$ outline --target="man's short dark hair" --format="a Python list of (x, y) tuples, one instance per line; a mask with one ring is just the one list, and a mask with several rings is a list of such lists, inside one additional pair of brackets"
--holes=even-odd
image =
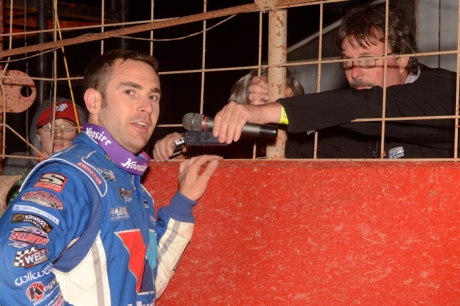
[[(385, 42), (386, 3), (380, 3), (372, 5), (360, 6), (351, 9), (344, 17), (338, 32), (336, 43), (341, 50), (343, 40), (348, 39), (350, 43), (353, 38), (361, 47), (366, 48), (379, 42)], [(404, 12), (397, 8), (390, 5), (388, 19), (388, 45), (392, 52), (396, 54), (411, 54), (416, 53), (416, 43), (405, 16)], [(417, 74), (418, 70), (417, 59), (414, 57), (410, 57), (406, 70), (411, 74)]]
[(103, 98), (105, 99), (106, 89), (112, 74), (112, 68), (116, 61), (121, 60), (123, 62), (127, 60), (131, 60), (143, 62), (151, 66), (158, 74), (158, 63), (156, 59), (150, 55), (141, 53), (136, 51), (117, 49), (105, 53), (96, 58), (92, 59), (85, 70), (83, 85), (84, 92), (85, 91), (90, 88), (95, 89), (100, 92)]

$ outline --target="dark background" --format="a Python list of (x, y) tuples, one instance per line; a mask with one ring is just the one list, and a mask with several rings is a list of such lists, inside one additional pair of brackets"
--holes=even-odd
[[(220, 68), (258, 65), (259, 21), (259, 12), (240, 14), (207, 32), (206, 41), (206, 68)], [(160, 76), (163, 91), (158, 124), (180, 124), (184, 114), (191, 112), (200, 112), (201, 72)], [(164, 41), (155, 41), (153, 54), (160, 62), (160, 72), (201, 69), (202, 60), (202, 33), (182, 40)], [(226, 103), (233, 83), (248, 72), (248, 68), (243, 70), (205, 73), (204, 115), (214, 116)], [(320, 5), (310, 5), (288, 9), (288, 47), (319, 30), (320, 16)], [(100, 54), (101, 45), (99, 41), (64, 47), (71, 76), (82, 76), (86, 65), (91, 58)], [(156, 0), (154, 8), (155, 19), (159, 19), (186, 16), (203, 12), (203, 1), (163, 0)], [(172, 39), (203, 31), (203, 22), (196, 22), (154, 31), (154, 39)], [(325, 4), (323, 22), (324, 27), (340, 19), (350, 6), (371, 1), (363, 0)], [(150, 0), (129, 1), (128, 21), (146, 20), (150, 19)], [(6, 122), (24, 136), (37, 106), (30, 108), (28, 116), (24, 113), (18, 114), (8, 114)], [(208, 0), (207, 11), (211, 11), (246, 4), (254, 2), (246, 0)], [(11, 63), (8, 68), (24, 71), (31, 76), (37, 76), (37, 58)], [(7, 141), (6, 154), (17, 151), (26, 151), (26, 145), (10, 132), (6, 132)], [(173, 131), (184, 132), (182, 127), (175, 128), (156, 128), (151, 140), (145, 150), (151, 155), (155, 141)], [(267, 61), (268, 13), (263, 15), (263, 30), (262, 61)], [(137, 40), (128, 40), (128, 48), (144, 52), (150, 52), (150, 42)], [(72, 84), (76, 103), (83, 107), (81, 81), (74, 81)], [(36, 44), (36, 37), (28, 37), (24, 39), (14, 39), (13, 48)], [(60, 81), (57, 87), (58, 96), (71, 98), (67, 81)], [(76, 37), (91, 32), (98, 33), (100, 29), (86, 29), (82, 31), (63, 32), (63, 38)], [(66, 77), (62, 56), (62, 52), (58, 49), (57, 69), (59, 77)], [(105, 41), (104, 50), (119, 48), (120, 38), (112, 38)], [(65, 1), (100, 8), (100, 1), (86, 0), (82, 1)], [(207, 28), (209, 28), (228, 17), (207, 20)], [(149, 32), (132, 35), (134, 37), (149, 38)], [(48, 53), (49, 72), (51, 77), (52, 53)], [(26, 54), (11, 57), (17, 59), (23, 58)], [(4, 41), (3, 49), (8, 48), (8, 42)], [(47, 96), (52, 96), (53, 87)], [(52, 41), (51, 34), (47, 41)]]

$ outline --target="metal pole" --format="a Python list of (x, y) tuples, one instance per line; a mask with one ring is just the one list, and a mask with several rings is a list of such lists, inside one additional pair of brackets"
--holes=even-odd
[[(285, 97), (285, 87), (286, 83), (285, 79), (286, 71), (286, 67), (271, 67), (283, 65), (286, 63), (287, 51), (287, 10), (269, 11), (269, 21), (268, 62), (269, 66), (268, 75), (268, 101), (275, 101), (280, 98)], [(287, 137), (286, 131), (280, 127), (278, 135), (274, 143), (267, 143), (266, 153), (268, 158), (284, 158), (285, 154), (285, 144)]]
[[(37, 61), (37, 65), (36, 67), (38, 76), (41, 80), (36, 81), (37, 91), (37, 96), (36, 101), (40, 101), (36, 104), (34, 109), (43, 101), (47, 99), (48, 95), (49, 84), (44, 81), (42, 79), (47, 78), (48, 65), (47, 60), (47, 54), (39, 54)], [(46, 0), (37, 0), (37, 29), (40, 31), (47, 29), (47, 19)], [(47, 34), (43, 32), (39, 32), (37, 35), (37, 44), (47, 43)]]

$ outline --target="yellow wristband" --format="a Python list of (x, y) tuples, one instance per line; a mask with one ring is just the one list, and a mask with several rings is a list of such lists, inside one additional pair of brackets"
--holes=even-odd
[(285, 110), (283, 106), (282, 107), (281, 116), (279, 121), (279, 125), (280, 124), (288, 125), (289, 123), (287, 115)]

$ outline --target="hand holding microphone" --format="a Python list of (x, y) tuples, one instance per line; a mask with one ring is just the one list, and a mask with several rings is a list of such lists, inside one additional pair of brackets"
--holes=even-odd
[[(193, 131), (199, 131), (212, 132), (214, 125), (214, 119), (210, 117), (201, 114), (195, 113), (188, 113), (184, 115), (182, 122), (183, 126), (186, 130)], [(243, 126), (241, 134), (249, 136), (262, 137), (276, 138), (278, 133), (278, 129), (276, 126), (247, 123)]]

